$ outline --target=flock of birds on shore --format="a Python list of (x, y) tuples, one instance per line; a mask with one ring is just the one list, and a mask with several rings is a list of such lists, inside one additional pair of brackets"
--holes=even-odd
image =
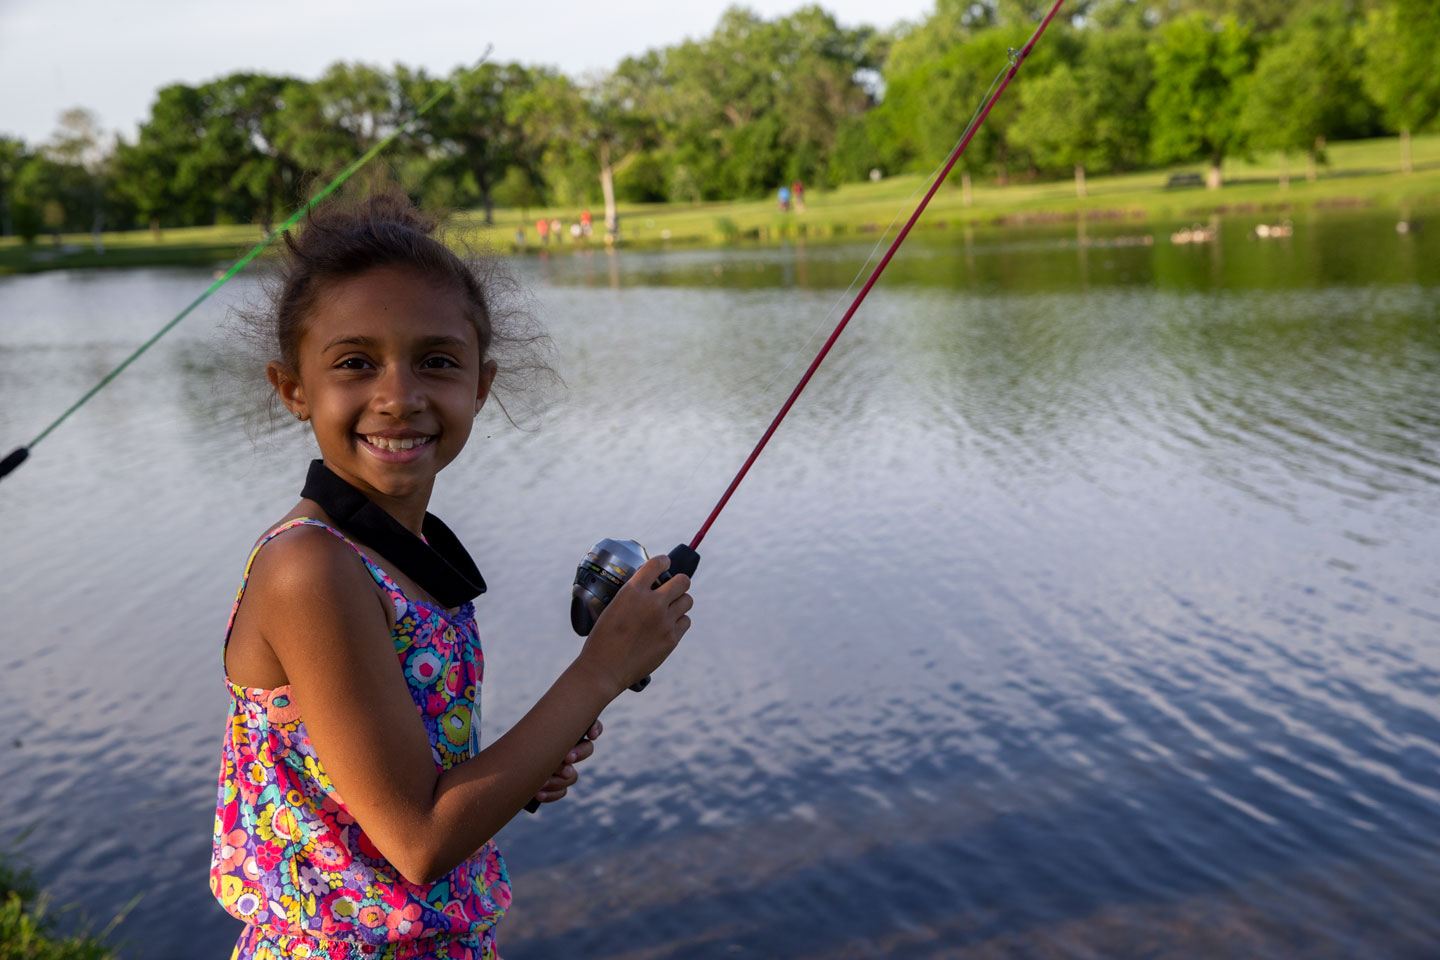
[[(1219, 232), (1216, 226), (1206, 226), (1195, 222), (1189, 227), (1170, 233), (1170, 241), (1177, 245), (1210, 243), (1216, 240)], [(1272, 224), (1260, 223), (1251, 230), (1249, 237), (1262, 240), (1291, 238), (1294, 232), (1293, 224), (1288, 218), (1280, 222)], [(1396, 233), (1404, 235), (1416, 232), (1420, 229), (1420, 221), (1412, 219), (1398, 220), (1395, 226)]]

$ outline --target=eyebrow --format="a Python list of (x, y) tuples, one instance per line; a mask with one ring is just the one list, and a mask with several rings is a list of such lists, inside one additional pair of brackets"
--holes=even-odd
[[(464, 339), (448, 335), (432, 335), (419, 338), (417, 342), (420, 346), (426, 349), (443, 348), (465, 348), (470, 344)], [(359, 335), (338, 337), (327, 344), (323, 349), (327, 351), (338, 346), (346, 345), (364, 347), (372, 347), (380, 343), (376, 338)]]

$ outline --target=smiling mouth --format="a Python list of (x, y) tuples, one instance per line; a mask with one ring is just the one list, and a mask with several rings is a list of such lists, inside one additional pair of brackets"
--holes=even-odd
[(408, 451), (425, 445), (434, 440), (434, 435), (426, 436), (396, 438), (373, 435), (362, 435), (366, 442), (379, 449), (391, 452), (397, 452)]
[(382, 462), (394, 464), (406, 464), (426, 456), (437, 435), (420, 435), (405, 437), (390, 437), (360, 434), (361, 447), (372, 457)]

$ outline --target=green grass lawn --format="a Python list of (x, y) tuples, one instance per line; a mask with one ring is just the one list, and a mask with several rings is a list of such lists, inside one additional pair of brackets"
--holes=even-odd
[[(976, 180), (970, 206), (965, 206), (956, 175), (941, 188), (918, 225), (1007, 222), (1117, 212), (1138, 218), (1182, 220), (1235, 209), (1286, 207), (1299, 210), (1319, 204), (1351, 202), (1393, 206), (1440, 206), (1440, 134), (1412, 138), (1413, 174), (1402, 175), (1397, 137), (1333, 144), (1315, 182), (1306, 181), (1304, 157), (1291, 156), (1289, 189), (1279, 188), (1279, 155), (1260, 155), (1249, 161), (1235, 159), (1224, 164), (1225, 186), (1215, 192), (1199, 188), (1165, 189), (1172, 173), (1203, 171), (1199, 165), (1088, 179), (1086, 199), (1078, 199), (1071, 179), (997, 185)], [(919, 199), (926, 179), (920, 175), (901, 175), (873, 183), (848, 184), (832, 191), (807, 191), (806, 213), (781, 214), (772, 199), (697, 204), (620, 205), (622, 236), (626, 244), (711, 244), (744, 239), (770, 241), (800, 234), (821, 237), (883, 230), (900, 211), (902, 223)], [(496, 210), (494, 228), (485, 231), (476, 213), (461, 215), (458, 222), (484, 237), (497, 249), (513, 249), (515, 228), (524, 227), (532, 250), (538, 247), (533, 222), (542, 215), (573, 222), (579, 212), (568, 207), (539, 210)], [(560, 246), (575, 246), (566, 235)]]
[[(1088, 178), (1086, 199), (1078, 199), (1072, 179), (1009, 183), (975, 180), (971, 205), (965, 206), (957, 175), (941, 188), (917, 227), (930, 228), (960, 223), (1001, 224), (1079, 216), (1122, 216), (1173, 223), (1230, 211), (1299, 210), (1330, 204), (1369, 204), (1403, 209), (1440, 206), (1440, 133), (1412, 138), (1413, 173), (1401, 174), (1398, 138), (1333, 143), (1315, 181), (1305, 180), (1305, 157), (1291, 155), (1289, 188), (1279, 187), (1280, 158), (1273, 154), (1226, 161), (1222, 189), (1165, 188), (1171, 174), (1203, 171), (1199, 164), (1122, 175)], [(906, 217), (920, 198), (925, 177), (912, 174), (842, 186), (831, 191), (807, 190), (806, 212), (779, 213), (773, 199), (687, 204), (622, 204), (619, 209), (625, 246), (710, 245), (739, 242), (776, 242), (789, 237), (826, 238), (883, 231), (898, 214)], [(90, 234), (62, 235), (59, 249), (48, 238), (29, 248), (14, 238), (0, 238), (0, 273), (84, 266), (126, 266), (150, 264), (219, 265), (232, 261), (261, 237), (257, 226), (239, 225), (164, 230), (158, 239), (145, 230), (102, 234), (104, 253), (95, 253)], [(525, 230), (527, 252), (540, 250), (533, 223), (541, 216), (561, 219), (567, 227), (579, 217), (578, 208), (496, 209), (493, 227), (485, 228), (477, 211), (458, 212), (452, 223), (462, 236), (503, 253), (517, 251), (516, 229)], [(558, 248), (600, 245), (602, 211), (592, 206), (597, 228), (590, 241), (576, 243), (565, 233)]]

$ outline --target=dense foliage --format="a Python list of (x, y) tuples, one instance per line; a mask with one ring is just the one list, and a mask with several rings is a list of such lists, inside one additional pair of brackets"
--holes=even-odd
[[(930, 169), (945, 156), (1014, 47), (1022, 45), (1049, 4), (1012, 0), (939, 0), (926, 20), (885, 31), (843, 25), (818, 5), (770, 21), (739, 6), (726, 12), (710, 36), (626, 58), (609, 74), (579, 81), (548, 68), (493, 62), (438, 78), (410, 68), (337, 63), (316, 80), (238, 73), (195, 86), (177, 84), (161, 89), (135, 138), (108, 138), (85, 110), (67, 110), (53, 139), (36, 146), (0, 136), (0, 233), (32, 237), (48, 231), (252, 222), (268, 227), (314, 187), (392, 131), (445, 81), (456, 90), (388, 150), (386, 159), (426, 203), (450, 207), (569, 205), (662, 200), (682, 202), (762, 196), (796, 179), (817, 187), (883, 173)], [(965, 156), (965, 173), (1007, 179), (1076, 174), (1132, 170), (1151, 164), (1204, 163), (1215, 186), (1223, 157), (1261, 150), (1308, 154), (1311, 174), (1327, 140), (1423, 130), (1440, 121), (1440, 5), (1424, 0), (1074, 0), (1027, 65), (1015, 92), (1001, 102)]]

